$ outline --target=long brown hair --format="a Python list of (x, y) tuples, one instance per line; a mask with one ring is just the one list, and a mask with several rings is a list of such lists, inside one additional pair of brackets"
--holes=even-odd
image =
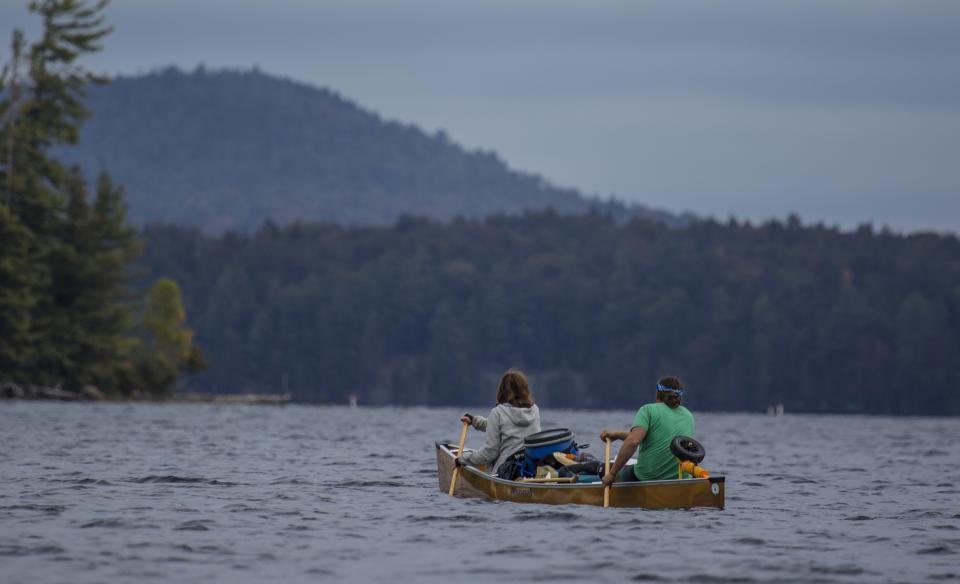
[[(672, 409), (677, 408), (682, 402), (682, 396), (672, 392), (666, 391), (657, 391), (657, 399), (663, 402)], [(677, 377), (671, 376), (664, 376), (659, 379), (658, 385), (668, 388), (683, 390), (683, 385)]]
[(507, 403), (514, 406), (527, 408), (533, 406), (534, 402), (527, 377), (521, 371), (514, 369), (510, 369), (504, 373), (499, 382), (497, 393), (497, 403)]

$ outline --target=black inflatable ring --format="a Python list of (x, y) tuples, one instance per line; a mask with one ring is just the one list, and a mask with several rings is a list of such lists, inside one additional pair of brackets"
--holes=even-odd
[(682, 461), (689, 461), (694, 464), (698, 464), (705, 458), (705, 449), (701, 443), (691, 437), (683, 436), (676, 436), (671, 443), (671, 450), (676, 457)]

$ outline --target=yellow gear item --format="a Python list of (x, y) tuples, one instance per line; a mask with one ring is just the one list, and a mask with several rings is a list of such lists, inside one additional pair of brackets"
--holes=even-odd
[(696, 465), (689, 461), (684, 461), (679, 465), (682, 471), (696, 478), (709, 478), (709, 472), (701, 467)]

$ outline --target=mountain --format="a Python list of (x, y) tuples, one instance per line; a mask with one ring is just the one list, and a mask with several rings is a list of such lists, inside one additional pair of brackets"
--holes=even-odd
[(684, 219), (638, 206), (587, 198), (576, 190), (554, 186), (542, 177), (510, 169), (494, 152), (467, 150), (451, 141), (442, 131), (431, 135), (412, 125), (386, 120), (333, 92), (254, 71), (185, 72), (172, 68), (142, 76), (117, 78), (109, 85), (91, 87), (87, 103), (94, 114), (82, 130), (80, 145), (63, 154), (69, 161), (78, 163), (92, 176), (103, 169), (125, 186), (131, 219), (138, 223), (163, 222), (198, 227), (213, 234), (228, 230), (251, 231), (268, 219), (279, 224), (308, 220), (353, 224), (386, 224), (406, 214), (443, 220), (551, 208), (561, 213), (580, 213), (593, 209), (621, 217), (642, 215), (669, 223)]

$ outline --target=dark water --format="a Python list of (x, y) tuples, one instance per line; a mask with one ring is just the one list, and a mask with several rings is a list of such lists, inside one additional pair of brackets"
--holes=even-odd
[[(455, 438), (459, 428), (452, 410), (104, 404), (0, 403), (0, 583), (66, 582), (286, 582), (351, 581), (442, 582), (465, 581), (932, 582), (960, 579), (960, 419), (906, 419), (829, 416), (698, 415), (698, 436), (709, 449), (704, 467), (727, 475), (727, 510), (664, 511), (536, 506), (451, 499), (437, 490), (433, 440)], [(598, 429), (628, 424), (632, 412), (547, 411), (544, 426), (569, 425), (599, 453)], [(468, 444), (479, 445), (482, 434), (472, 433)]]

